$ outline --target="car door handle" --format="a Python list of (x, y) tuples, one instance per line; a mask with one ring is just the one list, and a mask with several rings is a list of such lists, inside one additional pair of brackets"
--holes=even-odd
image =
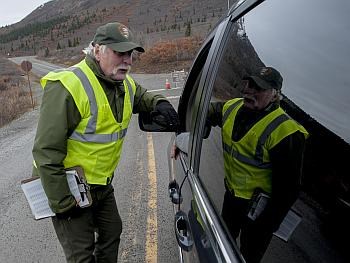
[(188, 219), (187, 215), (182, 211), (178, 211), (175, 215), (175, 228), (176, 238), (179, 245), (182, 249), (186, 251), (190, 251), (193, 245), (193, 239)]
[(182, 197), (179, 190), (179, 186), (175, 179), (174, 180), (170, 182), (168, 188), (169, 192), (169, 196), (172, 202), (172, 203), (177, 204), (181, 204), (182, 202)]

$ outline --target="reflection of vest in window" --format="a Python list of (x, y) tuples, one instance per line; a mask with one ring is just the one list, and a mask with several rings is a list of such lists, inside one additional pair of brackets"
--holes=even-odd
[(252, 126), (248, 132), (238, 141), (232, 141), (232, 132), (238, 110), (242, 107), (243, 101), (240, 97), (226, 102), (223, 108), (223, 123), (222, 132), (224, 156), (225, 178), (226, 183), (229, 188), (234, 191), (235, 196), (249, 200), (252, 196), (255, 188), (259, 187), (267, 193), (271, 193), (271, 166), (269, 154), (269, 150), (271, 149), (287, 136), (299, 131), (303, 133), (307, 138), (308, 133), (302, 126), (288, 116), (280, 107), (268, 114)]
[(42, 86), (45, 87), (47, 81), (60, 81), (66, 89), (70, 92), (81, 115), (81, 121), (68, 139), (67, 144), (67, 155), (64, 161), (65, 168), (76, 166), (83, 167), (88, 184), (97, 184), (104, 185), (110, 182), (119, 161), (123, 143), (131, 117), (132, 113), (134, 95), (136, 91), (136, 86), (130, 75), (124, 80), (125, 94), (123, 110), (123, 118), (121, 123), (117, 122), (114, 116), (104, 91), (96, 76), (88, 66), (84, 60), (78, 64), (70, 68), (48, 73), (41, 81)]

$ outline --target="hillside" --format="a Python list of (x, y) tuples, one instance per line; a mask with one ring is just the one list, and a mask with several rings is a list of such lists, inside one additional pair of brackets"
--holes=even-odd
[(197, 40), (202, 39), (214, 26), (219, 19), (227, 10), (227, 0), (218, 0), (214, 2), (207, 0), (195, 0), (191, 1), (181, 0), (158, 0), (154, 1), (140, 0), (130, 0), (126, 1), (114, 0), (103, 0), (99, 1), (87, 0), (52, 0), (39, 7), (18, 23), (0, 28), (0, 55), (8, 56), (36, 55), (48, 58), (70, 58), (74, 62), (82, 57), (81, 50), (89, 44), (97, 27), (107, 22), (116, 21), (124, 23), (134, 32), (137, 39), (148, 50), (157, 43), (187, 37), (191, 37)]

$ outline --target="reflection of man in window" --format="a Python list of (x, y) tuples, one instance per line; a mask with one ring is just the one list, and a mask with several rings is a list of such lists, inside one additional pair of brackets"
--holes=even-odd
[[(242, 98), (235, 98), (224, 103), (220, 102), (212, 103), (210, 107), (208, 120), (212, 126), (219, 125), (222, 129), (222, 136), (224, 153), (225, 181), (226, 190), (224, 200), (222, 215), (233, 237), (237, 238), (240, 233), (240, 245), (241, 251), (247, 262), (260, 262), (272, 237), (273, 232), (277, 230), (280, 224), (297, 197), (305, 140), (308, 135), (307, 131), (299, 124), (288, 116), (279, 105), (280, 91), (282, 87), (282, 77), (278, 71), (270, 67), (263, 67), (257, 72), (243, 79)], [(258, 190), (267, 194), (270, 198), (260, 215), (254, 220), (247, 216), (249, 211), (252, 207), (252, 196)]]

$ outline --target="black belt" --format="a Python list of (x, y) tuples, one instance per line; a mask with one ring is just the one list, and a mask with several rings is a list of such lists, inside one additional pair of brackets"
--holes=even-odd
[(89, 185), (90, 189), (90, 191), (94, 191), (103, 190), (108, 188), (111, 187), (111, 183), (104, 185), (91, 184)]

